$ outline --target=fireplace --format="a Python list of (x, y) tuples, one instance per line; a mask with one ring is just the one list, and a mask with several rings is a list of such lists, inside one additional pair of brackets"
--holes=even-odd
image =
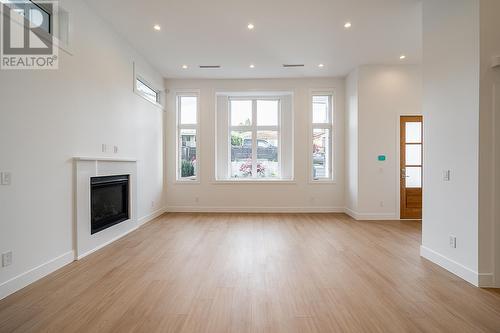
[(130, 218), (129, 213), (129, 175), (120, 175), (116, 176), (90, 177), (91, 197), (91, 234), (95, 234)]

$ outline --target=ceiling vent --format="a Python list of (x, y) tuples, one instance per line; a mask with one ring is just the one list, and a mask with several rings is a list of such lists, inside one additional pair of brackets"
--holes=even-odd
[(218, 69), (222, 67), (219, 65), (200, 65), (199, 68), (202, 69)]
[(283, 64), (284, 69), (285, 68), (289, 68), (304, 67), (304, 64)]

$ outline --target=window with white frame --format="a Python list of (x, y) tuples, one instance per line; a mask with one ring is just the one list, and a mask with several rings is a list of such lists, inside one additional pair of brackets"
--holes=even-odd
[(151, 84), (147, 83), (145, 80), (140, 77), (136, 77), (136, 85), (135, 87), (138, 94), (149, 101), (156, 104), (160, 104), (160, 91), (156, 89), (153, 88)]
[(310, 163), (312, 172), (311, 176), (314, 181), (329, 180), (333, 180), (333, 93), (315, 92), (311, 94), (311, 116), (312, 124), (311, 129), (312, 139), (312, 151)]
[(198, 137), (199, 129), (198, 125), (199, 111), (199, 98), (198, 93), (192, 92), (194, 93), (185, 93), (177, 94), (176, 98), (177, 112), (177, 180), (182, 181), (194, 181), (198, 180), (198, 163), (197, 159), (198, 153)]
[(294, 177), (293, 158), (294, 151), (293, 122), (293, 91), (244, 91), (242, 92), (216, 92), (216, 128), (215, 173), (216, 181), (227, 182), (240, 182), (293, 181)]
[(230, 179), (281, 179), (280, 156), (280, 99), (271, 97), (263, 98), (234, 97), (229, 99), (229, 130), (228, 132), (230, 152), (229, 167)]

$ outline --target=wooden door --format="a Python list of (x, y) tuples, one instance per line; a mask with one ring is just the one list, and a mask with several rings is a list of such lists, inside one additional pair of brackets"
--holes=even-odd
[(402, 116), (400, 122), (400, 191), (400, 219), (422, 219), (422, 204), (423, 176), (422, 172), (423, 168), (423, 120), (422, 116)]

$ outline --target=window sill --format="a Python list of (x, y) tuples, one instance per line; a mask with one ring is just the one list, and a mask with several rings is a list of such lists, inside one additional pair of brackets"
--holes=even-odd
[(309, 182), (309, 184), (313, 184), (311, 185), (318, 184), (333, 185), (337, 184), (336, 180), (330, 179), (320, 179), (316, 180), (310, 179)]
[(282, 179), (270, 180), (271, 179), (263, 180), (257, 180), (253, 179), (249, 180), (237, 180), (230, 179), (226, 180), (216, 180), (212, 182), (212, 184), (219, 185), (224, 185), (239, 184), (237, 185), (246, 184), (271, 184), (290, 185), (295, 185), (297, 181), (293, 180)]
[(174, 183), (176, 185), (198, 185), (200, 184), (200, 180), (193, 180), (188, 179), (184, 180), (175, 180)]

